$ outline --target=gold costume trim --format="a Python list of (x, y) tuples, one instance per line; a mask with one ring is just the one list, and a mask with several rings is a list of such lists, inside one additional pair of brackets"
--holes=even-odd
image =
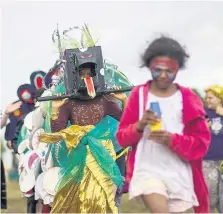
[(68, 150), (69, 152), (73, 147), (75, 148), (77, 147), (80, 141), (84, 136), (88, 134), (88, 132), (92, 130), (94, 127), (93, 125), (83, 126), (73, 125), (69, 127), (58, 132), (52, 133), (41, 133), (39, 137), (40, 142), (49, 143), (56, 143), (63, 139), (64, 139), (65, 142)]
[[(69, 182), (64, 188), (57, 192), (53, 203), (51, 213), (118, 213), (118, 209), (115, 205), (115, 193), (113, 190), (114, 184), (110, 177), (104, 173), (91, 153), (88, 145), (86, 145), (87, 149), (86, 164), (84, 170), (84, 174), (80, 184), (73, 181)], [(81, 127), (76, 125), (73, 125), (68, 128), (55, 133), (41, 133), (40, 138), (40, 142), (51, 143), (55, 143), (63, 139), (68, 147), (71, 149), (72, 147), (76, 148), (80, 142), (81, 138), (86, 135), (95, 127), (93, 126), (85, 126)], [(115, 153), (112, 142), (111, 140), (101, 140), (100, 143), (104, 145), (114, 160), (116, 155)]]

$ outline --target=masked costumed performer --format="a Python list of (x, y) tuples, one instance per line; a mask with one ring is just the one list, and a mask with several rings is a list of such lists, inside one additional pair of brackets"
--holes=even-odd
[[(103, 63), (101, 47), (98, 46), (90, 48), (83, 53), (78, 49), (71, 50), (75, 53), (72, 61), (69, 54), (65, 52), (65, 57), (67, 61), (65, 72), (65, 85), (69, 93), (70, 88), (79, 93), (80, 97), (76, 99), (57, 101), (52, 101), (52, 118), (51, 123), (52, 133), (42, 133), (40, 136), (40, 142), (55, 143), (62, 139), (66, 142), (67, 148), (69, 152), (68, 158), (61, 170), (61, 179), (59, 183), (57, 192), (53, 203), (51, 213), (69, 212), (78, 213), (82, 212), (87, 213), (109, 213), (107, 212), (117, 213), (118, 209), (115, 205), (115, 196), (116, 188), (122, 186), (123, 180), (115, 160), (115, 153), (110, 135), (113, 134), (112, 125), (112, 121), (120, 119), (122, 112), (114, 98), (118, 99), (125, 105), (127, 98), (125, 93), (113, 94), (113, 96), (109, 95), (96, 96), (96, 90), (103, 85), (104, 78), (100, 72), (103, 67)], [(69, 67), (75, 65), (75, 72)], [(72, 125), (66, 129), (69, 120)]]

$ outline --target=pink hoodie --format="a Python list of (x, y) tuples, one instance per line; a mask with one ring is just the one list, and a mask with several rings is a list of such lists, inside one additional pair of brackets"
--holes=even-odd
[[(203, 176), (202, 169), (202, 160), (207, 152), (210, 142), (211, 137), (209, 129), (205, 117), (205, 113), (202, 102), (198, 96), (191, 90), (187, 88), (177, 85), (182, 94), (183, 100), (183, 122), (185, 126), (183, 135), (176, 134), (172, 134), (170, 149), (183, 159), (190, 162), (193, 174), (194, 189), (197, 196), (199, 202), (199, 206), (194, 208), (196, 213), (205, 213), (209, 212), (209, 198), (208, 189)], [(135, 158), (136, 148), (137, 150), (137, 144), (142, 136), (142, 134), (137, 132), (136, 125), (139, 119), (139, 88), (143, 86), (144, 92), (144, 109), (145, 109), (148, 97), (149, 87), (151, 80), (143, 85), (135, 87), (132, 91), (122, 116), (120, 122), (117, 134), (117, 139), (119, 143), (122, 147), (126, 147), (131, 146), (132, 148), (128, 156), (126, 180), (130, 182), (133, 174)]]

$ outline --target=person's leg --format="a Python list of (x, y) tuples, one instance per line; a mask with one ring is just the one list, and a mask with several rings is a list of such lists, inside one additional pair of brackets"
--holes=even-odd
[(171, 199), (173, 200), (169, 200), (168, 206), (169, 208), (169, 212), (172, 213), (194, 213), (194, 211), (193, 204), (189, 202), (177, 199)]
[(38, 200), (36, 206), (36, 213), (42, 213), (43, 205), (41, 201), (42, 200)]
[(219, 170), (218, 186), (218, 203), (216, 208), (218, 212), (219, 213), (223, 213), (223, 161), (221, 160), (222, 161), (218, 161), (218, 167), (219, 165), (218, 172)]
[(28, 198), (27, 199), (27, 213), (36, 213), (36, 206), (37, 202), (34, 197), (34, 195)]
[(115, 204), (118, 209), (118, 213), (120, 210), (121, 202), (122, 194), (122, 190), (121, 189), (117, 189), (115, 197)]
[(210, 209), (212, 213), (214, 212), (216, 208), (219, 201), (218, 194), (218, 190), (219, 174), (218, 170), (216, 167), (216, 161), (203, 161), (203, 171), (206, 182), (209, 190), (210, 204)]
[(192, 208), (188, 209), (184, 212), (182, 213), (195, 213), (193, 206)]
[(145, 190), (143, 195), (141, 196), (144, 203), (147, 208), (153, 213), (169, 213), (168, 202), (168, 198), (166, 186), (164, 182), (160, 180), (155, 178), (150, 178), (145, 184)]
[(51, 211), (51, 207), (48, 205), (44, 205), (43, 203), (42, 209), (42, 213), (50, 213)]
[(146, 206), (150, 211), (152, 213), (169, 213), (168, 206), (168, 202), (167, 198), (163, 195), (157, 193), (153, 193), (148, 195), (143, 195), (142, 197), (143, 201)]
[(6, 190), (6, 182), (5, 175), (5, 171), (2, 159), (1, 160), (1, 209), (7, 209), (7, 205)]
[[(116, 164), (118, 165), (120, 172), (124, 179), (125, 175), (125, 170), (126, 166), (125, 161), (125, 155), (123, 155), (116, 160)], [(122, 189), (117, 189), (115, 197), (115, 201), (116, 205), (118, 208), (119, 209), (121, 205), (122, 191)], [(124, 150), (122, 150), (118, 152), (117, 151), (116, 156), (122, 152)]]

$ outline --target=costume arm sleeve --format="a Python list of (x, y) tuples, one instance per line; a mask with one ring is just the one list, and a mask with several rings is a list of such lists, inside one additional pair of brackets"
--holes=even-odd
[(66, 128), (67, 126), (68, 120), (69, 122), (70, 114), (69, 103), (67, 103), (65, 104), (61, 107), (59, 111), (58, 118), (56, 120), (52, 120), (51, 118), (51, 128), (52, 132), (57, 132), (61, 130)]
[(211, 134), (206, 121), (205, 118), (200, 118), (195, 120), (188, 125), (190, 130), (191, 135), (185, 135), (173, 134), (171, 138), (171, 142), (170, 146), (171, 150), (177, 154), (178, 154), (178, 156), (187, 161), (190, 161), (203, 158), (207, 152), (209, 147), (211, 138)]
[(125, 147), (132, 146), (138, 143), (142, 136), (142, 133), (137, 132), (136, 127), (136, 125), (139, 119), (139, 103), (138, 98), (139, 100), (138, 92), (138, 88), (134, 88), (131, 93), (130, 97), (129, 97), (125, 107), (124, 111), (122, 115), (118, 129), (117, 134), (116, 133), (117, 140), (121, 147)]
[(120, 121), (121, 116), (122, 114), (122, 110), (116, 102), (114, 98), (112, 96), (106, 95), (105, 97), (104, 95), (105, 101), (106, 111), (106, 115), (108, 115), (119, 121)]

